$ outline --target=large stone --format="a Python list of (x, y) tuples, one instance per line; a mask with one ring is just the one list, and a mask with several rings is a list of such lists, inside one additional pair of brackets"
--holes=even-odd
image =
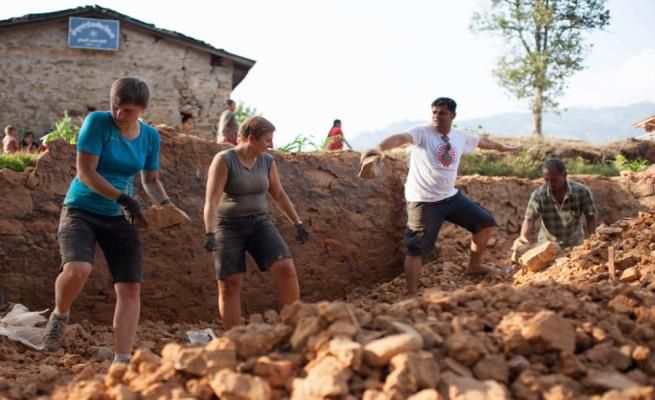
[(448, 396), (452, 400), (479, 400), (483, 399), (492, 400), (508, 400), (512, 398), (504, 385), (491, 380), (485, 381), (480, 381), (476, 379), (461, 377), (446, 371), (443, 376), (443, 380), (447, 387)]
[(404, 398), (420, 389), (435, 388), (439, 379), (439, 370), (432, 354), (428, 352), (413, 352), (411, 353), (402, 353), (393, 357), (390, 362), (391, 372), (387, 377), (384, 386), (384, 391), (389, 394), (392, 398)]
[(302, 350), (305, 346), (310, 337), (318, 333), (322, 328), (321, 318), (317, 316), (311, 316), (307, 317), (304, 317), (299, 320), (295, 330), (289, 341), (293, 350), (297, 352)]
[(555, 259), (559, 250), (559, 246), (555, 243), (551, 242), (545, 242), (525, 252), (519, 259), (520, 264), (525, 266), (530, 272), (539, 272), (547, 266)]
[(551, 350), (557, 350), (570, 353), (573, 353), (575, 349), (575, 330), (573, 324), (568, 320), (559, 316), (551, 311), (541, 311), (528, 321), (526, 326), (522, 329), (521, 334), (528, 342), (536, 344), (542, 351)]
[(346, 396), (348, 392), (348, 382), (352, 375), (352, 371), (334, 356), (326, 356), (314, 363), (307, 366), (307, 377), (300, 379), (294, 379), (292, 386), (291, 400), (319, 399), (326, 398), (342, 398)]
[(422, 339), (411, 334), (405, 333), (388, 336), (371, 342), (364, 346), (364, 360), (370, 365), (376, 367), (381, 367), (387, 364), (392, 357), (400, 353), (420, 350), (422, 347)]
[(458, 333), (450, 336), (446, 339), (445, 346), (450, 357), (467, 366), (471, 366), (480, 358), (484, 351), (484, 347), (480, 341), (481, 339), (469, 334), (463, 333)]
[(589, 385), (599, 388), (608, 389), (616, 389), (621, 390), (640, 386), (639, 384), (628, 378), (624, 375), (616, 372), (608, 371), (590, 370), (587, 375), (587, 381)]
[(620, 281), (626, 283), (637, 281), (640, 277), (640, 275), (639, 268), (636, 266), (625, 269), (620, 276)]
[(329, 341), (329, 352), (342, 362), (343, 364), (356, 370), (360, 367), (362, 359), (362, 354), (363, 352), (361, 344), (347, 337), (339, 336)]
[(473, 371), (476, 377), (481, 380), (492, 380), (504, 383), (508, 383), (509, 377), (509, 368), (504, 356), (500, 355), (490, 355), (483, 358), (475, 364)]
[(274, 360), (267, 356), (258, 358), (254, 367), (254, 374), (266, 379), (273, 387), (284, 387), (289, 380), (293, 369), (293, 363), (289, 360)]
[(191, 221), (188, 215), (180, 209), (170, 204), (168, 205), (154, 205), (144, 210), (143, 209), (143, 214), (148, 224), (147, 229), (152, 230), (157, 230), (184, 223)]
[(210, 385), (219, 398), (244, 400), (253, 399), (257, 399), (268, 400), (272, 399), (272, 392), (268, 383), (263, 379), (246, 374), (237, 373), (226, 369), (223, 369), (214, 375), (210, 381)]

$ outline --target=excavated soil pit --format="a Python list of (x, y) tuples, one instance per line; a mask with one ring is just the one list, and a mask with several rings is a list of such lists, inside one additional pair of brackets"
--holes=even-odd
[[(402, 184), (406, 173), (406, 157), (400, 153), (387, 157), (382, 176), (370, 182), (357, 179), (359, 153), (347, 152), (339, 154), (274, 155), (286, 190), (310, 229), (312, 240), (302, 247), (294, 242), (292, 228), (272, 205), (273, 219), (293, 251), (301, 285), (301, 298), (307, 302), (343, 299), (352, 303), (347, 307), (340, 303), (332, 307), (351, 310), (350, 322), (358, 329), (348, 337), (361, 345), (396, 330), (389, 318), (415, 326), (427, 323), (440, 340), (423, 331), (423, 351), (433, 354), (436, 366), (426, 361), (423, 353), (416, 355), (442, 374), (416, 384), (416, 371), (407, 373), (415, 384), (393, 384), (392, 370), (404, 371), (401, 360), (380, 367), (344, 365), (324, 367), (329, 371), (341, 371), (332, 383), (311, 380), (313, 365), (336, 356), (323, 346), (338, 333), (320, 334), (342, 318), (308, 310), (308, 317), (317, 318), (308, 342), (292, 345), (290, 340), (311, 321), (278, 314), (275, 290), (269, 277), (250, 267), (244, 282), (243, 308), (250, 321), (280, 328), (244, 328), (243, 335), (254, 329), (252, 342), (242, 343), (234, 339), (238, 355), (231, 370), (243, 373), (252, 390), (265, 390), (247, 379), (252, 375), (264, 376), (270, 383), (276, 380), (257, 369), (254, 357), (275, 352), (291, 359), (290, 376), (305, 379), (294, 384), (272, 384), (274, 398), (322, 398), (326, 397), (404, 398), (421, 389), (438, 389), (456, 399), (464, 386), (490, 380), (508, 392), (519, 398), (540, 398), (532, 392), (593, 395), (620, 388), (597, 383), (611, 371), (639, 385), (652, 385), (649, 375), (655, 366), (655, 356), (642, 353), (653, 345), (652, 300), (637, 292), (625, 294), (628, 311), (608, 314), (603, 308), (623, 290), (621, 285), (575, 273), (580, 282), (558, 281), (556, 271), (578, 271), (583, 263), (573, 260), (531, 277), (517, 275), (515, 285), (504, 275), (472, 280), (462, 276), (469, 245), (469, 234), (446, 223), (442, 230), (434, 261), (423, 270), (424, 298), (414, 303), (407, 303), (401, 278), (405, 216)], [(191, 216), (192, 223), (144, 234), (146, 277), (142, 295), (142, 317), (137, 346), (158, 355), (168, 342), (186, 343), (186, 330), (210, 328), (222, 331), (216, 320), (216, 291), (211, 257), (202, 250), (202, 207), (207, 166), (220, 145), (162, 130), (162, 179), (170, 197)], [(136, 371), (165, 368), (168, 378), (151, 381), (150, 391), (133, 379), (97, 384), (94, 375), (108, 371), (114, 297), (104, 262), (98, 254), (96, 270), (74, 307), (66, 348), (56, 355), (34, 351), (0, 336), (0, 398), (33, 398), (40, 395), (74, 399), (89, 393), (108, 398), (122, 398), (112, 391), (137, 392), (146, 397), (164, 393), (167, 399), (180, 387), (198, 398), (226, 395), (232, 390), (210, 385), (214, 372), (174, 372), (165, 361), (147, 358), (151, 367), (129, 366)], [(56, 232), (60, 205), (74, 172), (74, 149), (58, 142), (39, 161), (36, 169), (24, 173), (0, 172), (3, 219), (0, 223), (0, 282), (9, 303), (22, 303), (34, 311), (51, 307), (53, 282), (59, 268)], [(483, 260), (503, 270), (507, 265), (511, 243), (517, 235), (529, 195), (540, 183), (519, 178), (461, 177), (457, 187), (494, 213), (500, 229)], [(590, 186), (600, 211), (600, 222), (608, 225), (650, 209), (654, 198), (653, 175), (647, 173), (611, 178), (588, 176), (572, 177)], [(569, 357), (552, 355), (561, 346), (539, 337), (527, 347), (502, 345), (514, 328), (547, 309), (559, 314), (542, 316), (557, 326), (562, 318), (573, 319), (575, 348)], [(604, 355), (630, 351), (618, 370), (602, 371), (604, 357), (585, 354), (600, 345)], [(564, 359), (583, 365), (572, 373), (557, 370)], [(489, 364), (508, 367), (506, 377), (485, 372)], [(513, 367), (517, 356), (522, 356), (530, 367)], [(634, 249), (643, 265), (648, 263), (642, 249)], [(311, 390), (332, 385), (338, 389), (317, 393)], [(261, 343), (272, 345), (253, 352)], [(612, 323), (595, 326), (608, 317)], [(0, 308), (0, 316), (9, 310), (7, 305)], [(458, 353), (476, 353), (467, 359)], [(223, 375), (222, 382), (238, 378)], [(468, 340), (451, 339), (461, 335)], [(588, 381), (575, 383), (582, 376)]]

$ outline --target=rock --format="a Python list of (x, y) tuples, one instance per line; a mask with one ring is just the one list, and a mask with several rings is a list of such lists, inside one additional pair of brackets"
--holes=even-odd
[(436, 390), (432, 389), (424, 389), (411, 396), (408, 397), (407, 400), (442, 400), (442, 398)]
[(610, 359), (610, 363), (617, 369), (621, 371), (625, 371), (631, 367), (633, 363), (631, 355), (632, 349), (630, 345), (625, 345), (618, 348), (613, 348), (611, 354)]
[(518, 355), (511, 358), (508, 363), (508, 367), (510, 372), (517, 375), (524, 370), (529, 367), (530, 363), (523, 355)]
[(603, 227), (598, 227), (595, 232), (601, 235), (612, 235), (619, 234), (623, 232), (623, 229), (619, 227), (615, 227), (601, 226)]
[(492, 380), (506, 384), (509, 380), (509, 368), (504, 356), (500, 355), (492, 355), (490, 356), (486, 356), (476, 363), (473, 369), (473, 371), (476, 377), (481, 380)]
[(559, 246), (555, 243), (551, 242), (545, 242), (525, 252), (519, 259), (519, 263), (525, 266), (530, 272), (538, 272), (545, 268), (549, 263), (555, 259), (559, 250)]
[(338, 359), (346, 366), (358, 370), (361, 365), (363, 351), (361, 344), (346, 337), (336, 337), (329, 342), (329, 352)]
[(543, 351), (548, 350), (557, 350), (570, 353), (573, 353), (575, 349), (575, 331), (572, 323), (568, 320), (559, 316), (551, 311), (541, 311), (528, 321), (526, 326), (522, 329), (521, 334), (528, 342), (536, 344), (541, 347)]
[(390, 365), (391, 371), (386, 380), (384, 386), (384, 391), (393, 398), (405, 398), (419, 389), (430, 388), (435, 388), (439, 379), (438, 367), (431, 353), (427, 352), (414, 352), (410, 353), (402, 353), (395, 356), (391, 359)]
[(170, 205), (154, 205), (142, 211), (143, 214), (147, 222), (147, 230), (160, 230), (168, 227), (185, 223), (191, 221), (190, 217), (185, 212), (173, 205), (169, 204)]
[(445, 368), (451, 371), (457, 375), (464, 377), (473, 378), (474, 376), (470, 369), (456, 361), (448, 357), (444, 358), (444, 364)]
[(423, 340), (424, 345), (423, 346), (424, 349), (429, 349), (436, 346), (440, 346), (444, 344), (444, 339), (437, 333), (426, 323), (418, 323), (413, 326), (421, 336)]
[(632, 313), (637, 305), (636, 301), (622, 294), (619, 294), (610, 301), (608, 305), (615, 311), (619, 313), (628, 314)]
[(265, 379), (274, 387), (284, 387), (289, 380), (293, 369), (293, 363), (289, 360), (274, 360), (267, 356), (263, 356), (258, 358), (254, 367), (254, 374)]
[(358, 327), (351, 322), (342, 320), (339, 320), (334, 322), (329, 326), (328, 331), (330, 333), (334, 336), (345, 336), (352, 337), (356, 336), (359, 331)]
[(445, 346), (448, 351), (449, 356), (459, 362), (467, 366), (471, 366), (480, 358), (484, 351), (484, 346), (481, 344), (480, 339), (472, 335), (464, 333), (454, 334), (446, 339)]
[(266, 324), (253, 324), (246, 326), (240, 326), (233, 328), (223, 335), (232, 340), (236, 345), (238, 355), (245, 359), (256, 356), (264, 355), (271, 351), (275, 346), (291, 334), (291, 328), (286, 325), (280, 324), (273, 326)]
[(387, 364), (392, 357), (400, 353), (420, 350), (423, 344), (421, 338), (411, 334), (405, 333), (388, 336), (371, 342), (364, 346), (364, 360), (370, 365), (376, 367), (381, 367)]
[(632, 387), (627, 389), (621, 390), (612, 390), (607, 392), (602, 396), (601, 400), (652, 400), (655, 396), (655, 389), (653, 386), (649, 386), (645, 387), (644, 386), (640, 387)]
[(342, 363), (335, 356), (327, 356), (312, 364), (310, 364), (306, 367), (307, 375), (305, 378), (298, 378), (293, 380), (292, 387), (291, 400), (298, 400), (336, 397), (341, 398), (345, 396), (348, 392), (348, 382), (352, 375), (352, 371)]
[(605, 389), (616, 389), (621, 390), (639, 386), (640, 385), (620, 373), (608, 371), (590, 370), (587, 375), (586, 381), (592, 386)]
[(637, 281), (640, 277), (639, 268), (635, 266), (636, 267), (631, 267), (624, 270), (621, 275), (620, 277), (620, 281), (626, 283)]
[(215, 373), (222, 369), (233, 369), (237, 364), (237, 354), (236, 345), (233, 341), (226, 337), (221, 337), (213, 340), (205, 346), (205, 354), (207, 373)]
[(316, 316), (312, 316), (308, 317), (304, 317), (299, 320), (295, 330), (292, 335), (290, 339), (290, 343), (294, 351), (300, 351), (304, 348), (307, 343), (308, 339), (312, 336), (318, 333), (322, 328), (322, 326), (320, 318)]
[(210, 381), (210, 385), (214, 392), (219, 398), (234, 399), (258, 399), (267, 400), (272, 399), (272, 392), (268, 383), (263, 379), (246, 374), (242, 374), (223, 369), (214, 375)]
[(107, 389), (107, 393), (112, 400), (136, 400), (140, 397), (136, 393), (131, 390), (127, 386), (122, 384), (118, 384)]
[(447, 372), (443, 374), (443, 381), (447, 386), (448, 397), (452, 400), (476, 400), (481, 399), (498, 400), (511, 399), (509, 392), (505, 386), (494, 381), (480, 381), (470, 378), (460, 377), (451, 373)]
[(280, 317), (278, 313), (274, 310), (266, 310), (268, 311), (264, 312), (263, 317), (265, 322), (272, 325), (276, 324), (280, 321)]

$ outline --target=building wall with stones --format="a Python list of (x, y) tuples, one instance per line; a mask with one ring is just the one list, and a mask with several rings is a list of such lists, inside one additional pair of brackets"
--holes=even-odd
[(150, 104), (143, 117), (147, 121), (179, 126), (183, 112), (193, 116), (196, 129), (203, 137), (210, 138), (232, 88), (233, 62), (224, 58), (220, 65), (212, 65), (212, 54), (158, 36), (154, 33), (121, 20), (119, 51), (105, 51), (69, 48), (67, 44), (68, 19), (24, 25), (2, 30), (0, 34), (0, 125), (12, 124), (22, 131), (33, 131), (38, 135), (54, 126), (54, 122), (62, 117), (65, 109), (75, 117), (82, 117), (92, 110), (109, 110), (109, 88), (115, 79), (126, 76), (138, 76), (148, 83), (151, 94)]

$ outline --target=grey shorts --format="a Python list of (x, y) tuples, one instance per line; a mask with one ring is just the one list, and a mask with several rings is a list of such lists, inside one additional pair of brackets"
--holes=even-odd
[(279, 260), (292, 257), (286, 244), (267, 214), (259, 214), (240, 217), (218, 217), (216, 235), (217, 249), (215, 253), (215, 267), (217, 280), (231, 275), (246, 272), (245, 255), (246, 251), (252, 255), (261, 271), (265, 271), (274, 263)]
[(100, 215), (74, 208), (63, 207), (60, 218), (59, 229), (57, 234), (62, 261), (61, 266), (69, 262), (85, 262), (93, 264), (94, 260), (96, 241), (101, 247), (108, 265), (114, 283), (125, 282), (143, 282), (143, 257), (142, 244), (139, 232), (136, 225), (129, 224), (123, 216), (108, 216)]
[(427, 257), (432, 251), (436, 242), (443, 221), (447, 221), (464, 228), (475, 234), (484, 228), (496, 226), (496, 222), (492, 214), (479, 204), (474, 202), (459, 191), (454, 196), (437, 202), (407, 202), (408, 221), (404, 240), (408, 255)]

